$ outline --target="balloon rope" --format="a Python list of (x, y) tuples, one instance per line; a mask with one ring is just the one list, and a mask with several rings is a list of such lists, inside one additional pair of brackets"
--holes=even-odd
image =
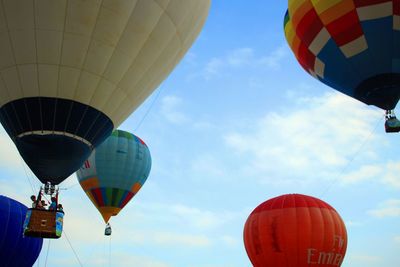
[(25, 174), (25, 176), (27, 179), (30, 185), (32, 191), (35, 196), (37, 193), (38, 192), (34, 189), (36, 189), (32, 183), (30, 178), (31, 178), (28, 174), (26, 170), (25, 164), (24, 163), (20, 157), (19, 158)]
[(47, 262), (50, 248), (50, 244), (51, 240), (50, 238), (48, 241), (47, 251), (45, 261), (45, 267), (47, 266)]
[(109, 237), (109, 267), (111, 267), (111, 234)]
[(76, 183), (68, 187), (63, 188), (59, 188), (59, 190), (67, 190), (72, 188), (78, 185), (80, 183)]
[(69, 245), (71, 248), (80, 266), (83, 267), (83, 266), (78, 256), (71, 243), (68, 237), (66, 232), (65, 231), (64, 229), (63, 232), (63, 233), (66, 238), (67, 242), (68, 240)]
[(134, 131), (134, 132), (138, 132), (137, 131), (146, 118), (147, 116), (150, 112), (150, 111), (153, 107), (156, 101), (161, 93), (162, 89), (161, 91), (162, 88), (159, 88), (157, 93), (155, 97), (149, 107), (139, 123), (138, 124)]
[(336, 177), (329, 183), (325, 189), (320, 195), (319, 197), (322, 198), (344, 174), (344, 173), (348, 168), (353, 161), (354, 161), (356, 157), (361, 151), (376, 131), (381, 122), (384, 117), (381, 117), (377, 122), (374, 128), (364, 140), (361, 144), (357, 150), (348, 161), (347, 163), (342, 169)]

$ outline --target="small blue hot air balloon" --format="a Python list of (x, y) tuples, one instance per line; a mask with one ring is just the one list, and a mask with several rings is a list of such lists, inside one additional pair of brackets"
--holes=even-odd
[(4, 267), (32, 267), (41, 252), (43, 242), (43, 238), (32, 238), (23, 236), (23, 224), (27, 210), (26, 206), (19, 202), (10, 198), (0, 195), (0, 265)]
[(131, 133), (119, 130), (115, 130), (110, 137), (93, 151), (91, 155), (85, 163), (77, 172), (77, 177), (81, 186), (101, 214), (107, 224), (111, 216), (116, 216), (127, 203), (131, 200), (144, 184), (150, 172), (151, 166), (151, 157), (150, 152), (146, 144), (138, 137)]

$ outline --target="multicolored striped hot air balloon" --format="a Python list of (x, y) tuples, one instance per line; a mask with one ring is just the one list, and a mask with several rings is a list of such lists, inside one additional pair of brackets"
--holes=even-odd
[(151, 168), (151, 159), (150, 152), (146, 144), (138, 137), (128, 132), (116, 129), (106, 141), (96, 148), (81, 168), (76, 172), (79, 183), (85, 192), (101, 214), (106, 224), (112, 216), (116, 216), (140, 189), (147, 179)]
[(89, 156), (93, 148), (102, 143), (159, 85), (171, 72), (180, 61), (198, 36), (206, 20), (211, 0), (110, 0), (98, 1), (76, 0), (4, 0), (0, 6), (0, 122), (14, 142), (25, 162), (42, 183), (59, 184), (77, 170)]
[(245, 224), (244, 231), (244, 242), (247, 253), (254, 267), (337, 267), (342, 265), (347, 248), (347, 232), (343, 221), (335, 209), (325, 202), (319, 199), (310, 196), (298, 194), (287, 194), (270, 199), (260, 204), (249, 216)]
[(400, 2), (396, 0), (336, 0), (328, 1), (306, 0), (288, 0), (288, 10), (285, 16), (284, 25), (286, 38), (297, 59), (303, 68), (313, 76), (322, 82), (345, 94), (369, 105), (373, 105), (386, 110), (394, 109), (400, 97)]

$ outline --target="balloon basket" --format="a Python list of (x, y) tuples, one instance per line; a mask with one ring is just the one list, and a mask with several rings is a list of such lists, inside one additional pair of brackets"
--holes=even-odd
[(112, 232), (111, 226), (108, 224), (107, 223), (104, 234), (106, 236), (110, 236)]
[(60, 211), (53, 211), (38, 209), (28, 209), (26, 215), (24, 223), (24, 236), (31, 237), (48, 238), (57, 239), (61, 237), (62, 233), (64, 212)]

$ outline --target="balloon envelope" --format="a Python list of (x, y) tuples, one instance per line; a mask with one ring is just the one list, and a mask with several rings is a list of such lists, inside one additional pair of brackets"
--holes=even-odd
[(27, 207), (21, 203), (10, 198), (0, 195), (0, 258), (1, 266), (18, 267), (32, 267), (41, 252), (43, 240), (42, 238), (31, 238), (23, 236), (23, 225), (25, 218)]
[(254, 267), (306, 267), (313, 266), (317, 267), (340, 266), (343, 260), (347, 246), (347, 235), (344, 223), (337, 212), (328, 204), (316, 198), (304, 195), (296, 194), (290, 194), (273, 198), (259, 205), (250, 215), (245, 223), (244, 232), (244, 242), (247, 253)]
[(48, 181), (54, 184), (60, 183), (79, 168), (91, 153), (92, 148), (98, 145), (141, 104), (168, 75), (183, 57), (198, 35), (207, 17), (210, 0), (130, 0), (126, 1), (116, 0), (95, 1), (73, 0), (4, 0), (0, 6), (0, 107), (0, 121), (16, 145), (22, 157), (38, 178), (44, 183)]
[(337, 1), (288, 0), (288, 9), (284, 21), (285, 33), (288, 43), (302, 67), (313, 76), (322, 82), (345, 94), (369, 105), (373, 105), (388, 110), (394, 109), (400, 97), (400, 7), (397, 0), (371, 1), (342, 0)]
[(120, 211), (132, 198), (140, 189), (146, 181), (151, 169), (151, 159), (150, 152), (146, 144), (138, 137), (130, 133), (116, 129), (109, 138), (94, 150), (89, 158), (81, 168), (77, 172), (77, 177), (80, 184), (85, 192), (99, 211), (106, 222), (113, 216), (117, 215)]

